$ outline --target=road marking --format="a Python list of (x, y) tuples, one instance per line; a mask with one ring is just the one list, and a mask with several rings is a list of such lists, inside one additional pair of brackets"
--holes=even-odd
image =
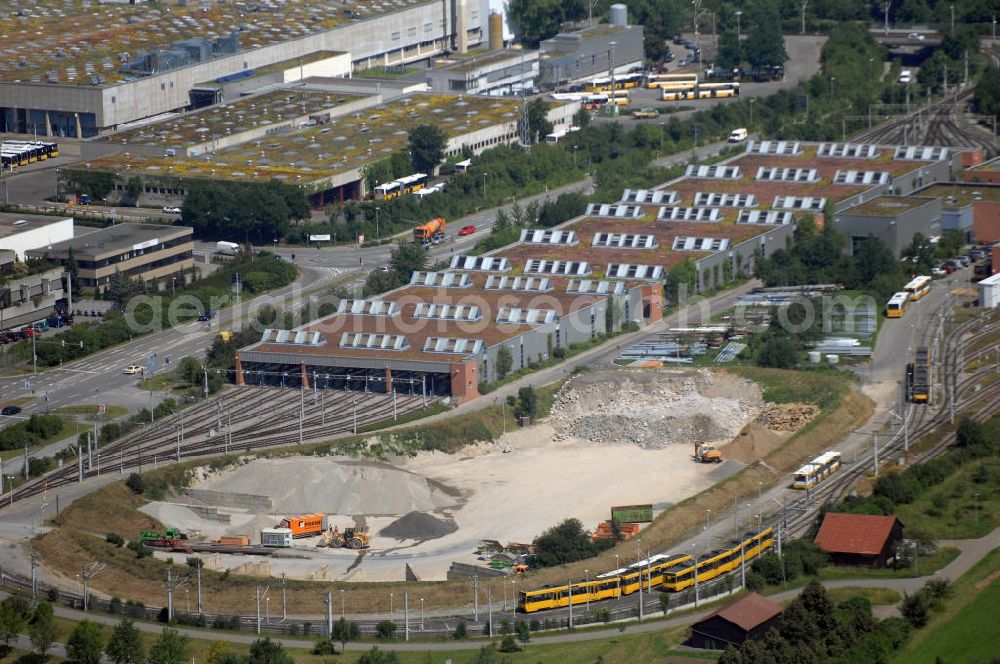
[(69, 372), (80, 373), (93, 374), (97, 374), (101, 372), (94, 370), (83, 369), (71, 368), (65, 368), (64, 370)]

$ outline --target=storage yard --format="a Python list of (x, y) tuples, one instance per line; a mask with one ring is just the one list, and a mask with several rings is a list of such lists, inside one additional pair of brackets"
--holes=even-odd
[[(755, 384), (730, 373), (699, 371), (629, 371), (586, 373), (571, 379), (558, 395), (550, 417), (537, 425), (510, 432), (499, 441), (471, 446), (456, 455), (425, 451), (390, 464), (333, 457), (296, 457), (254, 460), (217, 473), (202, 469), (189, 492), (168, 502), (150, 502), (143, 511), (190, 534), (194, 541), (246, 534), (252, 546), (260, 544), (260, 531), (274, 527), (288, 517), (318, 513), (341, 531), (355, 524), (369, 528), (372, 548), (362, 551), (318, 546), (321, 537), (300, 537), (268, 557), (208, 555), (207, 566), (251, 573), (287, 574), (291, 578), (326, 580), (404, 580), (407, 566), (422, 580), (443, 580), (452, 562), (482, 565), (475, 552), (482, 540), (528, 542), (563, 518), (576, 517), (591, 531), (608, 518), (611, 505), (651, 504), (656, 513), (738, 471), (748, 461), (747, 443), (739, 432), (768, 411)], [(708, 440), (722, 450), (723, 464), (694, 464), (691, 440)], [(539, 509), (537, 486), (546, 485), (546, 508)], [(739, 437), (735, 455), (743, 461), (730, 459), (727, 443)], [(629, 483), (609, 483), (606, 477), (628, 475)], [(769, 449), (784, 436), (773, 433)]]

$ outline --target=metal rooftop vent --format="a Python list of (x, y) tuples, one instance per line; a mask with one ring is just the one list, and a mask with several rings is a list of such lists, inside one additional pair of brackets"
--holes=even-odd
[(610, 294), (619, 295), (623, 294), (627, 292), (627, 286), (623, 282), (617, 281), (582, 279), (570, 279), (567, 285), (566, 293), (572, 294), (591, 295), (606, 295)]
[(496, 322), (500, 324), (513, 324), (544, 325), (553, 322), (556, 318), (556, 311), (549, 309), (517, 308), (502, 307), (499, 311), (497, 317)]
[(818, 182), (820, 179), (817, 169), (794, 168), (772, 167), (759, 167), (756, 176), (756, 180), (761, 181), (781, 182), (812, 183)]
[(607, 279), (632, 279), (653, 281), (662, 279), (664, 275), (663, 267), (658, 265), (612, 263), (607, 266), (606, 275)]
[(303, 346), (318, 346), (323, 344), (326, 340), (321, 332), (304, 330), (294, 331), (268, 328), (264, 330), (261, 338), (261, 342), (266, 343), (285, 344)]
[(724, 193), (702, 192), (697, 192), (695, 198), (695, 206), (704, 207), (723, 207), (748, 208), (757, 206), (757, 202), (756, 197), (752, 194)]
[(879, 171), (867, 171), (847, 170), (845, 171), (837, 170), (833, 182), (835, 184), (858, 185), (879, 185), (888, 184), (891, 178), (890, 173)]
[(342, 299), (338, 305), (337, 313), (349, 315), (389, 317), (400, 315), (400, 310), (396, 302), (374, 299), (367, 300), (355, 299)]
[(579, 242), (575, 231), (547, 230), (526, 230), (521, 230), (520, 241), (532, 244), (542, 244), (564, 246), (576, 246)]
[(657, 220), (662, 221), (691, 221), (716, 222), (721, 219), (721, 212), (719, 208), (696, 207), (664, 207), (659, 210)]
[(475, 256), (457, 255), (452, 257), (450, 265), (450, 269), (455, 270), (460, 270), (486, 272), (500, 272), (509, 271), (511, 267), (509, 260), (503, 257)]
[(483, 340), (459, 338), (428, 337), (424, 344), (423, 351), (426, 352), (456, 354), (466, 355), (473, 354), (480, 354), (484, 348)]
[(588, 204), (586, 214), (590, 216), (595, 216), (617, 218), (640, 218), (643, 212), (641, 207), (637, 205), (617, 204)]
[(440, 272), (416, 271), (411, 274), (410, 285), (419, 286), (453, 288), (467, 288), (473, 285), (469, 275), (465, 273), (453, 272)]
[(538, 277), (523, 277), (495, 276), (491, 275), (487, 279), (484, 290), (495, 290), (529, 292), (544, 292), (553, 289), (549, 278)]
[(795, 156), (802, 153), (802, 149), (799, 142), (781, 141), (750, 141), (747, 145), (746, 154), (781, 156)]
[(715, 252), (727, 250), (730, 245), (730, 240), (726, 238), (698, 237), (687, 237), (679, 236), (674, 239), (672, 249), (678, 251)]
[(872, 159), (879, 156), (878, 147), (872, 144), (836, 143), (821, 143), (817, 150), (817, 156), (824, 158), (841, 158), (864, 159)]
[(611, 248), (646, 249), (654, 249), (658, 247), (658, 243), (654, 235), (628, 233), (610, 233), (600, 232), (595, 234), (592, 243), (592, 247)]
[(678, 196), (675, 191), (661, 190), (637, 190), (625, 189), (621, 199), (621, 203), (644, 204), (675, 204), (678, 200)]
[(399, 335), (364, 333), (348, 333), (344, 332), (341, 337), (339, 348), (346, 349), (379, 350), (399, 351), (408, 350), (409, 345), (405, 336)]
[(925, 161), (939, 161), (948, 157), (949, 153), (949, 148), (933, 146), (898, 146), (895, 151), (893, 159), (898, 160)]
[(771, 207), (775, 209), (802, 210), (808, 210), (820, 212), (825, 208), (827, 198), (821, 197), (776, 196)]
[(589, 276), (591, 273), (590, 265), (584, 261), (549, 260), (539, 259), (528, 259), (524, 270), (525, 274), (548, 275), (579, 276)]
[(742, 210), (737, 221), (738, 224), (782, 225), (786, 225), (793, 222), (793, 217), (792, 213), (787, 211), (767, 210)]
[(695, 178), (720, 179), (737, 179), (741, 177), (740, 167), (736, 166), (710, 165), (688, 165), (685, 172), (686, 177)]
[(423, 319), (444, 320), (451, 320), (467, 322), (474, 322), (482, 319), (482, 314), (479, 306), (469, 305), (435, 304), (429, 303), (418, 303), (413, 314), (415, 318)]

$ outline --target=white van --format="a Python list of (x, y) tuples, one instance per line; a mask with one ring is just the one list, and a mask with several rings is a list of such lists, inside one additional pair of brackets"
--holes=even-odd
[(748, 130), (745, 128), (737, 128), (732, 131), (729, 135), (728, 142), (733, 143), (740, 143), (746, 141), (748, 137)]
[(909, 85), (912, 81), (912, 72), (909, 70), (901, 70), (898, 81), (901, 84), (905, 85)]
[(236, 256), (239, 250), (240, 246), (238, 243), (223, 241), (218, 241), (216, 245), (216, 253), (221, 255), (230, 256)]

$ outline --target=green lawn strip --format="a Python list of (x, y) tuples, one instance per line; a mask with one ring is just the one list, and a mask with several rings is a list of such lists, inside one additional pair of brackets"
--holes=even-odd
[(957, 557), (960, 552), (957, 548), (948, 546), (940, 546), (931, 554), (919, 557), (916, 568), (906, 567), (901, 569), (830, 566), (821, 569), (818, 578), (822, 580), (834, 580), (862, 578), (867, 579), (892, 579), (922, 577), (932, 574), (945, 567)]
[[(71, 416), (83, 415), (90, 416), (85, 419), (92, 422), (95, 418), (98, 410), (98, 405), (94, 404), (88, 404), (84, 405), (76, 405), (63, 407), (56, 409), (53, 413), (61, 415), (73, 415)], [(100, 416), (100, 420), (113, 420), (127, 415), (128, 409), (122, 406), (111, 404), (104, 404), (105, 408), (104, 414)]]
[(933, 615), (927, 627), (915, 633), (912, 639), (897, 655), (893, 661), (899, 664), (934, 664), (939, 656), (943, 662), (950, 663), (985, 661), (1000, 651), (1000, 631), (996, 630), (997, 618), (1000, 613), (1000, 584), (997, 577), (1000, 572), (1000, 549), (994, 549), (954, 583), (954, 595), (946, 604), (943, 611)]
[(895, 513), (905, 525), (919, 528), (941, 539), (968, 539), (981, 537), (990, 532), (1000, 524), (1000, 457), (978, 459), (962, 466), (942, 483), (923, 492), (911, 503), (896, 505)]

